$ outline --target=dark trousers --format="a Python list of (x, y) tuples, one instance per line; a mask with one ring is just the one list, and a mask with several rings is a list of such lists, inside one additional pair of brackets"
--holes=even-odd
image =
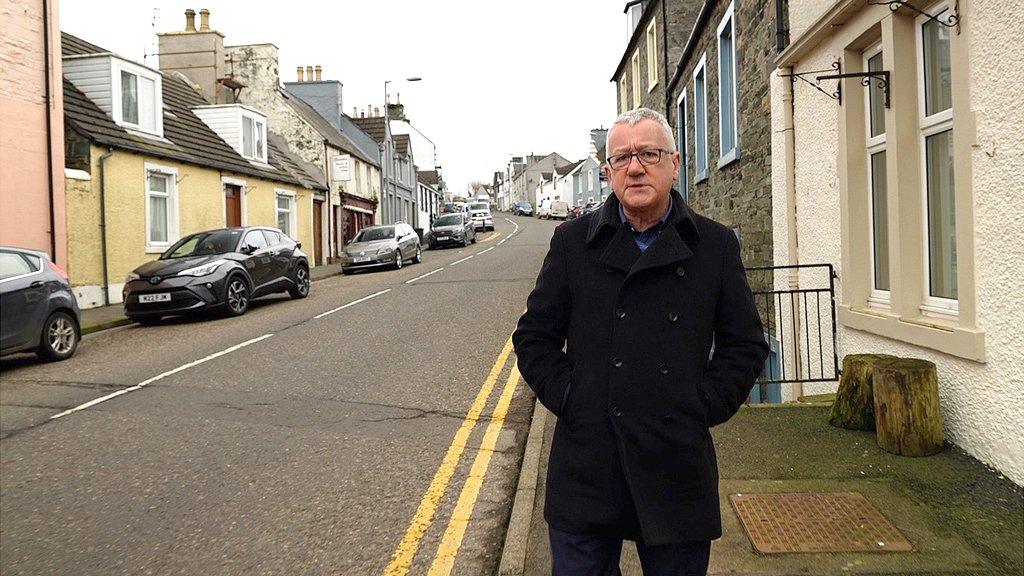
[[(621, 576), (619, 565), (622, 543), (622, 539), (610, 536), (572, 534), (555, 529), (549, 525), (549, 533), (552, 555), (552, 576)], [(706, 576), (710, 555), (711, 541), (700, 542), (689, 542), (657, 546), (645, 546), (639, 541), (636, 545), (644, 576)]]

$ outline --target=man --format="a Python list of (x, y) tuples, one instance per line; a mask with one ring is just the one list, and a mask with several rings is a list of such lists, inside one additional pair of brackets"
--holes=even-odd
[(608, 161), (604, 169), (614, 193), (600, 209), (556, 228), (534, 289), (513, 338), (520, 371), (545, 407), (558, 416), (549, 461), (545, 515), (549, 527), (554, 576), (616, 575), (623, 539), (635, 540), (645, 575), (706, 574), (711, 541), (721, 536), (716, 455), (708, 429), (732, 417), (748, 395), (769, 351), (741, 261), (738, 242), (731, 230), (692, 211), (672, 186), (681, 163), (669, 125), (661, 114), (642, 107), (619, 116), (607, 136)]

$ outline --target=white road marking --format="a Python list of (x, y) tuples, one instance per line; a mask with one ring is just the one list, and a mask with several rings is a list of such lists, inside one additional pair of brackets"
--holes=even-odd
[(418, 280), (426, 277), (438, 272), (442, 271), (445, 267), (442, 267), (412, 279), (406, 281), (405, 284), (410, 284)]
[(490, 247), (477, 253), (477, 255), (483, 254), (490, 251), (494, 249), (495, 247), (491, 246), (493, 247)]
[(152, 383), (187, 369), (224, 355), (273, 336), (273, 334), (265, 334), (265, 335), (246, 341), (200, 359), (186, 364), (143, 381), (138, 384), (90, 401), (73, 408), (50, 417), (51, 420), (55, 419), (80, 411), (127, 393), (138, 390)]
[(474, 257), (476, 255), (471, 255), (469, 256), (464, 258), (456, 261), (449, 265), (453, 266), (466, 261)]
[(365, 301), (388, 292), (392, 290), (389, 288), (351, 302), (315, 316), (312, 318), (318, 319)]

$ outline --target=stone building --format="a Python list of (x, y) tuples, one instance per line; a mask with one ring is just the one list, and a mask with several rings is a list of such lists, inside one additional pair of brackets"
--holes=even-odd
[[(1024, 339), (1024, 306), (1020, 297), (1024, 206), (1022, 202), (1024, 143), (1024, 75), (1018, 58), (1024, 23), (1000, 3), (982, 0), (920, 1), (897, 9), (851, 0), (790, 0), (792, 42), (777, 60), (778, 70), (772, 77), (774, 255), (779, 264), (830, 263), (837, 269), (838, 354), (873, 352), (920, 358), (936, 363), (945, 438), (1024, 485), (1024, 363), (1020, 362)], [(807, 278), (777, 279), (777, 283), (806, 286)], [(838, 72), (857, 76), (844, 79), (817, 79)]]
[(524, 201), (530, 202), (536, 212), (538, 206), (537, 192), (540, 184), (543, 179), (542, 174), (553, 172), (556, 167), (560, 167), (570, 164), (568, 160), (555, 152), (543, 156), (535, 155), (526, 156), (522, 163), (515, 163), (515, 172), (512, 173), (510, 183), (511, 202)]
[(385, 184), (378, 209), (379, 223), (386, 224), (405, 222), (411, 225), (415, 222), (418, 209), (416, 168), (412, 151), (411, 140), (408, 134), (394, 134), (386, 119), (376, 108), (372, 114), (350, 119), (354, 124), (373, 138), (381, 149), (381, 163)]

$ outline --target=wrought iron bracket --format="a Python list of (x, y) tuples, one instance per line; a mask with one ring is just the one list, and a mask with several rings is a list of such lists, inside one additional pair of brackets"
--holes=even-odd
[(791, 74), (779, 74), (780, 77), (793, 77), (806, 83), (820, 92), (831, 98), (841, 102), (841, 88), (837, 85), (835, 92), (829, 92), (821, 88), (819, 82), (822, 77), (817, 77), (815, 82), (812, 82), (803, 76), (814, 74), (820, 74), (826, 72), (841, 72), (841, 62), (837, 59), (832, 64), (831, 69), (805, 71), (803, 72), (795, 72)]
[[(956, 34), (960, 35), (960, 18), (958, 6), (958, 0), (954, 0), (951, 14), (943, 18), (928, 13), (918, 8), (911, 4), (906, 0), (868, 0), (868, 5), (887, 5), (891, 12), (895, 12), (904, 7), (944, 26), (948, 28), (955, 28)], [(947, 11), (943, 11), (941, 14)]]
[[(868, 87), (873, 79), (877, 82), (877, 87), (883, 90), (885, 98), (884, 103), (885, 108), (890, 108), (890, 92), (889, 88), (890, 72), (885, 70), (880, 71), (874, 71), (817, 76), (816, 81), (850, 78), (861, 78), (861, 85)], [(838, 102), (842, 104), (841, 97)]]

